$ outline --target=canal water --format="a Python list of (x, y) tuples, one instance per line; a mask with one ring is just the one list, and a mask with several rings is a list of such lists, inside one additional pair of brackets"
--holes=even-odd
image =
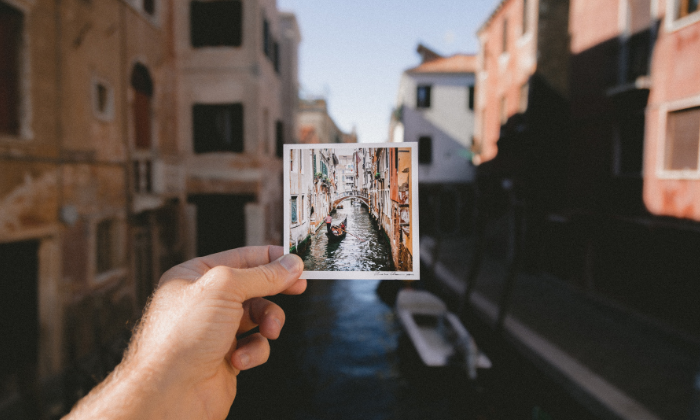
[(309, 246), (298, 255), (303, 259), (306, 271), (394, 271), (390, 245), (384, 234), (378, 230), (377, 223), (372, 220), (366, 205), (352, 205), (348, 199), (342, 209), (337, 209), (332, 215), (335, 224), (339, 223), (347, 217), (347, 228), (348, 234), (341, 242), (329, 242), (327, 237), (325, 224), (311, 237)]
[[(356, 419), (437, 420), (562, 420), (593, 420), (592, 416), (583, 410), (553, 382), (545, 378), (534, 365), (505, 353), (507, 344), (499, 339), (493, 342), (481, 341), (494, 364), (492, 369), (481, 372), (477, 383), (469, 382), (465, 371), (458, 366), (443, 368), (428, 368), (423, 365), (411, 342), (402, 330), (393, 310), (379, 299), (376, 292), (378, 280), (310, 280), (306, 292), (299, 296), (277, 296), (269, 298), (285, 309), (286, 322), (280, 338), (271, 342), (271, 355), (267, 363), (239, 374), (237, 395), (227, 419), (352, 420)], [(478, 328), (472, 330), (477, 337)]]
[(480, 404), (474, 404), (473, 391), (463, 371), (457, 368), (438, 370), (425, 368), (402, 331), (392, 309), (378, 299), (376, 292), (378, 280), (310, 280), (307, 291), (302, 296), (279, 296), (273, 299), (285, 309), (287, 320), (280, 339), (271, 342), (271, 358), (265, 365), (242, 373), (239, 377), (239, 392), (229, 415), (230, 419), (443, 419), (473, 418)]

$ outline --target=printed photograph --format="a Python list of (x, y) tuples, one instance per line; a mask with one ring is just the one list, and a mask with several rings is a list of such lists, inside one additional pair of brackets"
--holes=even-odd
[(383, 143), (378, 144), (335, 144), (285, 145), (284, 155), (285, 223), (285, 237), (286, 251), (300, 256), (304, 262), (306, 279), (359, 279), (376, 278), (419, 279), (417, 168), (415, 143)]

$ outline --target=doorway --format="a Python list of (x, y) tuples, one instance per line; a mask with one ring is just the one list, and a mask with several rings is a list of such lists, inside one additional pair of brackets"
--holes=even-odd
[(0, 244), (0, 338), (0, 403), (16, 400), (17, 397), (21, 398), (23, 410), (28, 418), (35, 418), (38, 414), (37, 372), (39, 332), (38, 305), (38, 256), (39, 240), (25, 241)]
[(191, 195), (187, 201), (196, 205), (197, 209), (197, 255), (202, 256), (244, 246), (246, 245), (246, 229), (245, 204), (255, 201), (255, 195)]

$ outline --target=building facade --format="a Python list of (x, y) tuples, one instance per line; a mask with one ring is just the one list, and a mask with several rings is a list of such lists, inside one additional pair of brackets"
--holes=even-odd
[(700, 222), (700, 166), (699, 162), (700, 138), (700, 64), (696, 52), (700, 46), (700, 11), (697, 2), (667, 1), (652, 1), (650, 14), (658, 29), (658, 33), (650, 66), (650, 90), (646, 114), (644, 161), (644, 201), (648, 209), (654, 214), (691, 220)]
[(476, 92), (475, 85), (477, 57), (473, 55), (460, 54), (444, 57), (420, 44), (416, 50), (421, 56), (421, 64), (404, 72), (401, 77), (395, 110), (390, 118), (389, 137), (392, 142), (418, 142), (419, 195), (421, 202), (421, 225), (425, 234), (441, 231), (450, 233), (465, 229), (466, 225), (460, 219), (473, 205), (473, 185), (475, 178), (475, 168), (471, 161), (471, 153), (475, 119), (474, 109)]
[(326, 99), (300, 99), (297, 117), (297, 125), (300, 133), (299, 138), (301, 143), (358, 143), (357, 135), (354, 130), (349, 133), (343, 132), (337, 125), (329, 114)]
[[(277, 11), (274, 1), (227, 1), (105, 0), (100, 2), (31, 0), (1, 0), (0, 11), (0, 269), (11, 274), (0, 286), (1, 337), (0, 410), (23, 410), (27, 417), (60, 415), (115, 366), (134, 325), (163, 271), (180, 262), (215, 247), (281, 242), (281, 143), (295, 141), (296, 71), (296, 48), (300, 39), (294, 16)], [(235, 243), (217, 240), (207, 217), (220, 219)], [(233, 218), (246, 221), (239, 224), (224, 222)]]
[(293, 95), (298, 91), (297, 71), (289, 68), (297, 63), (297, 51), (300, 35), (293, 15), (279, 12), (274, 0), (212, 1), (178, 2), (173, 9), (176, 27), (174, 43), (178, 58), (179, 87), (178, 92), (178, 143), (186, 156), (186, 189), (197, 234), (197, 254), (201, 255), (241, 246), (281, 242), (282, 221), (281, 156), (283, 142), (292, 142), (295, 124)]
[[(66, 395), (84, 392), (94, 383), (94, 377), (106, 374), (112, 367), (107, 359), (120, 356), (119, 345), (139, 315), (161, 273), (187, 255), (186, 232), (181, 222), (184, 215), (184, 179), (178, 165), (180, 157), (176, 141), (177, 123), (171, 104), (175, 102), (176, 58), (171, 48), (172, 11), (168, 2), (115, 1), (85, 2), (17, 1), (0, 1), (0, 62), (2, 77), (0, 100), (0, 262), (3, 272), (23, 274), (2, 282), (2, 341), (3, 367), (0, 375), (0, 406), (9, 407), (19, 403), (28, 416), (64, 410), (73, 402), (67, 399), (41, 397), (46, 387), (62, 378), (73, 387)], [(113, 355), (109, 346), (116, 343)]]

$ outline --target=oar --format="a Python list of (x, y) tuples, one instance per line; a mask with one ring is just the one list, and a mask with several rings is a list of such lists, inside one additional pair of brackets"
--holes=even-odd
[(365, 240), (367, 239), (363, 239), (351, 233), (346, 230), (346, 234), (347, 233), (361, 240), (361, 242), (367, 241)]

